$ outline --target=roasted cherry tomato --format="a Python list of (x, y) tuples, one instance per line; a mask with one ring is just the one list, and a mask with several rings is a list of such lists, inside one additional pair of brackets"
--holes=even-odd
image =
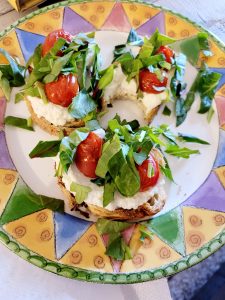
[(155, 52), (158, 54), (164, 54), (166, 61), (166, 62), (171, 63), (172, 63), (174, 56), (174, 51), (170, 48), (167, 46), (160, 46), (158, 50)]
[[(136, 165), (137, 168), (140, 176), (140, 184), (141, 182), (140, 191), (143, 192), (149, 189), (147, 188), (153, 187), (157, 183), (159, 176), (159, 167), (158, 163), (152, 155), (150, 154), (148, 159), (147, 159), (140, 165)], [(148, 166), (150, 163), (153, 169), (153, 175), (152, 177), (148, 177)]]
[[(72, 40), (72, 35), (66, 32), (62, 29), (58, 29), (50, 33), (46, 38), (43, 45), (42, 46), (42, 56), (45, 56), (50, 50), (54, 45), (56, 41), (60, 38), (63, 38), (69, 42), (73, 41)], [(60, 52), (58, 54), (60, 57), (62, 53)]]
[(74, 96), (75, 97), (79, 91), (79, 87), (78, 83), (77, 78), (75, 75), (71, 74), (67, 75), (59, 75), (57, 81), (52, 82), (45, 84), (45, 90), (48, 100), (53, 103), (64, 107), (68, 107), (71, 103)]
[(78, 169), (86, 176), (92, 178), (96, 178), (95, 169), (96, 171), (97, 164), (102, 152), (103, 139), (93, 132), (90, 132), (87, 138), (78, 145), (75, 158), (75, 162)]
[(159, 88), (166, 87), (168, 79), (167, 77), (163, 76), (163, 80), (161, 82), (158, 78), (156, 74), (151, 72), (147, 69), (144, 69), (140, 71), (139, 76), (139, 84), (141, 91), (148, 93), (158, 94), (164, 91)]

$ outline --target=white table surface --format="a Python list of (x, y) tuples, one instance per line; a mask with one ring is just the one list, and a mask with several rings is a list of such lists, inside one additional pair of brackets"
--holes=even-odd
[[(86, 283), (72, 280), (57, 276), (42, 270), (32, 265), (18, 257), (7, 249), (7, 248), (0, 244), (0, 300), (40, 300), (44, 299), (51, 300), (106, 300), (149, 300), (167, 300), (171, 299), (166, 279), (156, 281), (147, 283), (130, 285), (105, 285)], [(187, 1), (179, 0), (150, 0), (149, 2), (167, 7), (181, 13), (190, 18), (214, 33), (225, 42), (225, 0), (219, 0), (215, 1), (209, 0), (191, 0)], [(20, 17), (33, 10), (33, 9), (23, 13), (16, 13), (5, 0), (0, 0), (0, 31)]]

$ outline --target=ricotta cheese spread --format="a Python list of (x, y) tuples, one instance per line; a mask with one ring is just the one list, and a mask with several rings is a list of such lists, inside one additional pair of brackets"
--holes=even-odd
[(67, 108), (59, 105), (54, 104), (50, 102), (46, 103), (45, 104), (41, 98), (35, 97), (27, 96), (27, 98), (30, 102), (34, 111), (37, 115), (40, 119), (40, 117), (44, 117), (45, 119), (51, 123), (56, 126), (62, 126), (71, 121), (75, 119), (69, 114), (69, 113)]

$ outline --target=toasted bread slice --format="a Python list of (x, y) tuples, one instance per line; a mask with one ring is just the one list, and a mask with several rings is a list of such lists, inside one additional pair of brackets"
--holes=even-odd
[(43, 117), (38, 117), (33, 108), (30, 101), (27, 99), (26, 98), (26, 103), (32, 119), (34, 123), (35, 123), (41, 128), (45, 131), (52, 135), (59, 136), (62, 131), (64, 135), (68, 135), (76, 128), (83, 127), (85, 124), (83, 120), (79, 120), (75, 119), (72, 121), (68, 122), (63, 126), (58, 126), (54, 125), (47, 120)]

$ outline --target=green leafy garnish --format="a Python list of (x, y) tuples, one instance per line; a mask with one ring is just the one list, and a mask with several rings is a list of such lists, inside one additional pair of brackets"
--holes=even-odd
[(110, 84), (113, 79), (114, 71), (114, 66), (112, 65), (110, 65), (107, 69), (102, 72), (102, 76), (100, 80), (99, 79), (98, 88), (101, 90), (105, 88), (106, 86)]
[(164, 114), (162, 115), (169, 116), (171, 115), (171, 110), (168, 108), (169, 107), (165, 105), (165, 106), (162, 113)]
[(192, 135), (182, 134), (183, 133), (178, 133), (178, 138), (181, 142), (182, 141), (194, 143), (196, 143), (208, 145), (210, 144), (206, 141)]
[(192, 150), (185, 147), (183, 148), (178, 147), (180, 146), (174, 145), (168, 145), (165, 151), (167, 153), (174, 156), (185, 158), (189, 158), (191, 154), (198, 154), (200, 153), (199, 150)]
[(144, 238), (148, 238), (152, 240), (153, 238), (153, 234), (148, 228), (148, 226), (143, 223), (139, 225), (139, 230), (141, 234), (140, 239), (142, 242), (146, 239)]
[(90, 192), (91, 192), (92, 189), (90, 187), (78, 184), (74, 182), (72, 182), (70, 186), (70, 191), (74, 192), (77, 194), (75, 195), (76, 201), (79, 205), (80, 204), (85, 201), (85, 200)]
[(41, 157), (39, 158), (50, 157), (54, 157), (58, 154), (60, 146), (61, 140), (56, 140), (54, 141), (40, 141), (30, 153), (29, 156), (30, 158), (34, 158)]
[(114, 200), (114, 193), (116, 189), (115, 184), (111, 178), (110, 176), (107, 178), (106, 178), (104, 186), (103, 201), (103, 207), (105, 207), (111, 202)]
[(98, 219), (98, 220), (96, 224), (97, 229), (100, 235), (101, 234), (106, 234), (122, 232), (124, 230), (128, 228), (132, 225), (131, 223), (116, 221), (112, 221), (105, 219)]
[(8, 116), (4, 119), (4, 123), (7, 125), (13, 126), (28, 130), (30, 131), (34, 131), (33, 127), (28, 125), (28, 123), (27, 119), (25, 119), (17, 117), (12, 116)]

